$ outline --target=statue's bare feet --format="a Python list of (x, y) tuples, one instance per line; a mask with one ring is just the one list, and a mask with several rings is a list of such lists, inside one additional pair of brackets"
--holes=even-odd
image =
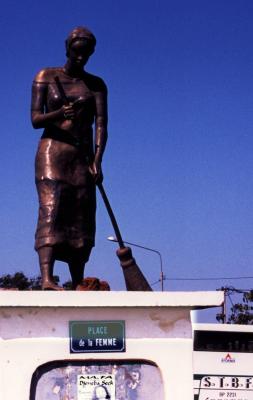
[(47, 290), (51, 291), (49, 290), (58, 291), (63, 291), (64, 289), (60, 286), (59, 286), (55, 283), (52, 281), (45, 281), (43, 282), (42, 283), (42, 290)]

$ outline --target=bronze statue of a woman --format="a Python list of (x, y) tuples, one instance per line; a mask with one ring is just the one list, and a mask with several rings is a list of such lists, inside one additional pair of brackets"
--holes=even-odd
[[(87, 28), (78, 27), (71, 32), (66, 41), (66, 50), (67, 62), (63, 67), (45, 68), (38, 73), (33, 81), (31, 115), (33, 128), (45, 128), (37, 150), (35, 165), (36, 184), (39, 200), (39, 214), (35, 240), (35, 248), (38, 253), (42, 278), (42, 290), (62, 290), (53, 280), (53, 268), (55, 260), (60, 260), (68, 263), (74, 290), (82, 283), (85, 264), (88, 260), (94, 243), (96, 203), (95, 185), (103, 180), (101, 165), (102, 159), (107, 139), (107, 89), (102, 79), (86, 72), (84, 67), (95, 48), (96, 40), (94, 36)], [(95, 123), (95, 132), (93, 140), (93, 123)]]

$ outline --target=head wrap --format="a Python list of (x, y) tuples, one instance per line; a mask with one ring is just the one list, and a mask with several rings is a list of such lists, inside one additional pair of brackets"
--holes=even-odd
[(77, 27), (72, 30), (68, 36), (65, 42), (66, 46), (67, 56), (70, 47), (73, 42), (79, 39), (84, 39), (88, 42), (90, 50), (90, 54), (92, 54), (94, 51), (96, 43), (96, 39), (92, 32), (90, 31), (85, 27)]

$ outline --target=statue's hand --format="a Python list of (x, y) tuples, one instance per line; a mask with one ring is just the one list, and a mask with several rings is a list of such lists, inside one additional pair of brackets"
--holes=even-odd
[(75, 116), (75, 111), (73, 103), (69, 103), (69, 105), (63, 105), (60, 110), (61, 110), (62, 119), (63, 118), (67, 120), (73, 120)]
[(101, 162), (94, 160), (94, 162), (89, 166), (89, 170), (92, 175), (94, 179), (96, 184), (102, 183), (103, 179), (103, 175), (101, 166)]

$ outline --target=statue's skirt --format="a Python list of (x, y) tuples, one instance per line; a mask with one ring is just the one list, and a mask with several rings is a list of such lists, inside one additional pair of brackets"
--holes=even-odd
[(73, 146), (69, 144), (46, 138), (40, 140), (35, 162), (36, 184), (39, 200), (39, 212), (37, 228), (35, 236), (35, 249), (37, 250), (44, 246), (54, 246), (59, 249), (57, 258), (64, 261), (67, 260), (69, 253), (78, 249), (90, 247), (94, 246), (95, 230), (96, 197), (94, 181), (89, 171), (87, 157), (85, 153), (85, 148)]

